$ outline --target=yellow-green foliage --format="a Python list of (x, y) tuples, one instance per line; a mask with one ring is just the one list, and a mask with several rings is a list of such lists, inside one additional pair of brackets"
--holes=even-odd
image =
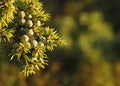
[(11, 34), (15, 31), (12, 29), (8, 29), (8, 25), (10, 22), (11, 24), (14, 18), (14, 14), (16, 11), (15, 6), (12, 4), (14, 4), (14, 0), (10, 0), (6, 1), (2, 0), (1, 2), (0, 0), (0, 41), (4, 40), (4, 41), (8, 40), (9, 41), (12, 36), (13, 38), (13, 34)]
[[(7, 0), (9, 1), (5, 1), (5, 6), (1, 7), (0, 10), (1, 11), (0, 16), (0, 22), (0, 41), (4, 41), (2, 39), (8, 40), (9, 42), (5, 41), (6, 45), (7, 43), (9, 44), (9, 48), (13, 50), (7, 54), (11, 57), (11, 60), (16, 58), (21, 64), (22, 65), (22, 69), (21, 74), (22, 72), (25, 76), (29, 76), (31, 74), (35, 74), (35, 71), (41, 69), (39, 68), (44, 68), (45, 64), (46, 66), (48, 61), (45, 59), (49, 57), (46, 55), (46, 51), (49, 50), (53, 51), (54, 47), (57, 47), (65, 45), (65, 41), (62, 37), (58, 35), (57, 31), (56, 31), (52, 28), (47, 27), (45, 26), (45, 22), (49, 20), (50, 16), (44, 10), (42, 6), (42, 3), (37, 0), (15, 0), (17, 1), (11, 0), (12, 1)], [(4, 1), (1, 1), (1, 3), (4, 3)], [(7, 48), (6, 46), (5, 48)]]

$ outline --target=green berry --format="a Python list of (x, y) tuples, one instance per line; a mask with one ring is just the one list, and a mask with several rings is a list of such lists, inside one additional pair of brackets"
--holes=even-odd
[(30, 14), (28, 14), (28, 18), (31, 19), (32, 17), (32, 15)]
[(28, 32), (29, 37), (30, 36), (34, 35), (34, 33), (33, 29), (29, 29)]
[(32, 40), (31, 43), (33, 47), (37, 47), (38, 43), (36, 40)]
[(26, 45), (29, 49), (31, 46), (30, 42), (26, 42)]
[(40, 47), (44, 47), (44, 43), (43, 42), (39, 42)]
[(34, 24), (39, 27), (40, 25), (41, 27), (41, 23), (38, 19), (37, 22), (36, 20)]
[(23, 18), (19, 20), (21, 21), (20, 22), (19, 21), (20, 25), (24, 25), (26, 20)]
[(29, 37), (27, 35), (23, 35), (21, 38), (21, 42), (28, 42), (29, 41)]
[(28, 27), (32, 27), (33, 25), (33, 24), (32, 20), (28, 20), (26, 23), (26, 24)]
[(24, 18), (25, 16), (25, 12), (24, 11), (20, 11), (19, 14), (20, 18)]

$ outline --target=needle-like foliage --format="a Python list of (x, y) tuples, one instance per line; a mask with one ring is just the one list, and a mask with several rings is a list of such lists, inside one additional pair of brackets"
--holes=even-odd
[[(22, 72), (25, 76), (29, 76), (31, 74), (35, 74), (35, 71), (45, 67), (48, 63), (47, 59), (48, 57), (46, 53), (48, 49), (49, 50), (53, 51), (54, 47), (60, 47), (66, 44), (64, 38), (59, 35), (56, 30), (47, 26), (45, 26), (45, 22), (49, 20), (50, 16), (49, 14), (44, 11), (42, 4), (39, 0), (3, 0), (1, 1), (0, 2), (1, 3), (0, 10), (0, 38), (1, 44), (5, 39), (5, 42), (3, 43), (9, 44), (9, 48), (12, 50), (8, 53), (8, 57), (9, 57), (9, 55), (11, 60), (15, 59), (21, 63), (22, 64), (22, 68), (21, 74)], [(5, 48), (7, 48), (6, 46)]]

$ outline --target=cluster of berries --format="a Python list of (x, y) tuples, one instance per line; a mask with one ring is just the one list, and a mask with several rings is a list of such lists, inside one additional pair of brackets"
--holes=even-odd
[(38, 46), (37, 45), (43, 46), (44, 48), (44, 43), (40, 41), (36, 40), (34, 29), (34, 26), (38, 27), (42, 25), (40, 21), (41, 20), (34, 20), (33, 16), (31, 14), (27, 13), (23, 12), (25, 11), (20, 11), (18, 15), (19, 15), (19, 22), (18, 22), (20, 26), (21, 28), (22, 26), (21, 30), (25, 33), (21, 35), (23, 36), (20, 37), (21, 43), (24, 43), (26, 46), (34, 48)]

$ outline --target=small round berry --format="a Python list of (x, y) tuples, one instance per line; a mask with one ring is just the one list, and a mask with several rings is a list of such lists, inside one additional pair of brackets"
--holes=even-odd
[(19, 23), (21, 24), (19, 25), (24, 25), (26, 21), (23, 17), (22, 20), (21, 18)]
[(39, 42), (40, 47), (44, 47), (44, 43), (43, 42)]
[(34, 34), (34, 33), (33, 29), (29, 29), (28, 31), (28, 35), (31, 36), (35, 35)]
[(32, 40), (31, 44), (32, 44), (33, 47), (37, 47), (38, 43), (36, 40)]
[(21, 38), (21, 42), (28, 42), (29, 41), (29, 37), (27, 35), (23, 35)]
[(20, 11), (19, 14), (20, 17), (23, 18), (25, 17), (25, 12), (24, 11)]
[(28, 14), (28, 18), (31, 19), (32, 17), (32, 15), (30, 14)]
[(40, 25), (41, 27), (41, 22), (38, 20), (36, 20), (34, 24), (39, 27)]
[(26, 42), (26, 45), (29, 49), (31, 46), (30, 42)]
[(28, 27), (32, 27), (33, 25), (33, 24), (32, 20), (28, 20), (26, 23), (26, 24)]

